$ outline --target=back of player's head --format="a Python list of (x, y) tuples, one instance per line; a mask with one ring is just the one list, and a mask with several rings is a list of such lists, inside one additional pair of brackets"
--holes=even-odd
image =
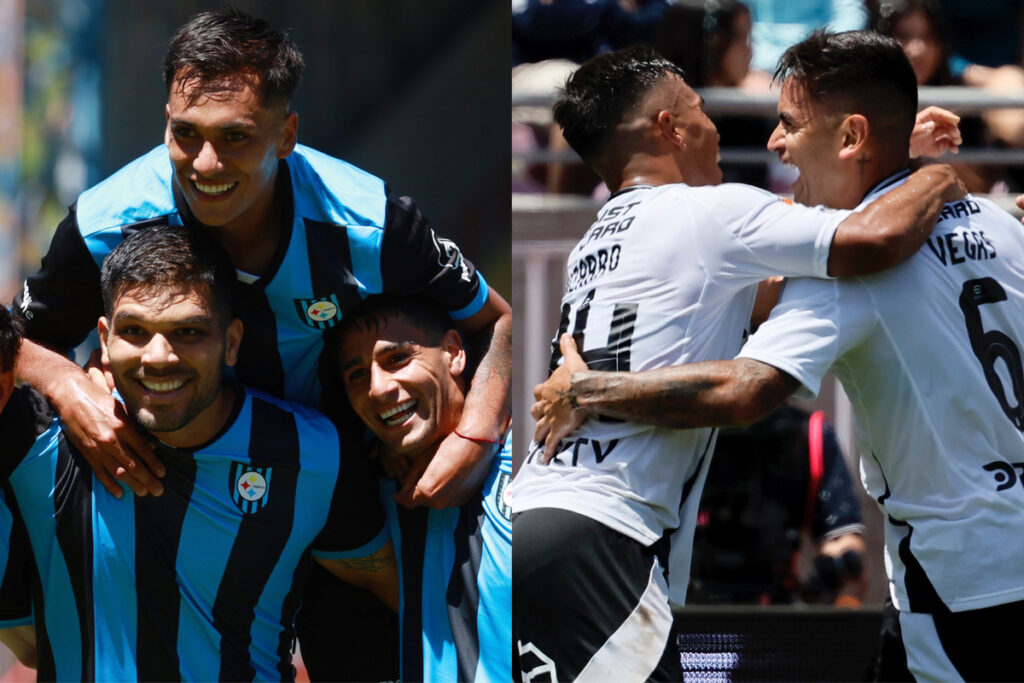
[(372, 295), (365, 300), (350, 313), (346, 313), (336, 332), (339, 343), (351, 332), (369, 330), (378, 331), (392, 319), (403, 318), (414, 327), (424, 333), (428, 339), (439, 345), (446, 332), (453, 327), (451, 320), (444, 309), (435, 302), (414, 296)]
[(680, 68), (647, 46), (636, 46), (596, 56), (584, 63), (571, 75), (553, 109), (554, 119), (562, 129), (564, 137), (573, 149), (589, 164), (602, 152), (609, 141), (616, 126), (625, 121), (628, 116), (669, 74), (684, 75)]
[(16, 357), (20, 347), (22, 337), (19, 323), (5, 306), (0, 305), (0, 374), (13, 370)]
[(289, 103), (302, 75), (304, 62), (300, 51), (284, 32), (274, 29), (265, 21), (231, 8), (200, 12), (181, 26), (169, 42), (162, 65), (164, 81), (169, 93), (176, 80), (181, 85), (211, 85), (240, 74), (253, 74), (258, 77), (260, 102), (264, 105)]
[(225, 325), (232, 319), (232, 287), (237, 275), (228, 254), (204, 230), (172, 225), (147, 228), (133, 233), (118, 245), (105, 259), (101, 271), (101, 285), (106, 317), (111, 318), (117, 296), (126, 288), (143, 287), (175, 287), (185, 285), (206, 285), (213, 299), (213, 309)]
[(781, 81), (792, 78), (802, 86), (811, 100), (836, 113), (849, 114), (859, 113), (867, 117), (873, 130), (903, 146), (896, 148), (905, 150), (914, 124), (918, 102), (917, 84), (913, 70), (899, 43), (893, 39), (867, 30), (836, 33), (818, 29), (804, 40), (788, 48), (781, 58), (774, 79)]

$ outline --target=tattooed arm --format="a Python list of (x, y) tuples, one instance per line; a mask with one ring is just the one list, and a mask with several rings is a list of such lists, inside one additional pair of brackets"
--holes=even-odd
[(566, 334), (559, 340), (565, 362), (542, 384), (535, 388), (535, 403), (530, 414), (538, 420), (534, 440), (545, 443), (545, 462), (555, 455), (556, 445), (588, 417), (600, 415), (676, 429), (752, 423), (765, 416), (781, 404), (798, 386), (797, 380), (772, 366), (751, 359), (741, 358), (729, 361), (711, 361), (638, 372), (601, 372), (588, 370), (571, 336)]
[(398, 576), (393, 544), (389, 541), (384, 547), (372, 554), (364, 557), (344, 559), (327, 559), (316, 556), (315, 560), (337, 577), (356, 586), (370, 591), (390, 608), (397, 613), (399, 602)]

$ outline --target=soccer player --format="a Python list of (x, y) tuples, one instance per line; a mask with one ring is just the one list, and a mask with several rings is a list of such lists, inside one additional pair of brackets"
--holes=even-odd
[[(511, 431), (506, 430), (499, 442), (489, 445), (500, 450), (481, 492), (462, 507), (441, 509), (405, 508), (395, 505), (396, 480), (381, 478), (381, 497), (388, 509), (388, 520), (402, 572), (402, 681), (512, 681), (511, 606), (511, 526), (509, 506), (502, 497), (511, 478)], [(443, 310), (427, 301), (410, 297), (371, 296), (340, 324), (337, 345), (340, 378), (354, 410), (379, 440), (379, 457), (390, 464), (386, 469), (396, 473), (426, 465), (438, 444), (457, 427), (466, 403), (466, 352), (458, 333)]]
[(310, 408), (276, 399), (225, 377), (224, 370), (235, 362), (243, 332), (241, 322), (231, 315), (234, 269), (225, 252), (202, 231), (178, 226), (156, 226), (128, 237), (106, 257), (102, 271), (104, 314), (98, 325), (103, 355), (128, 416), (142, 426), (166, 468), (164, 496), (114, 496), (101, 487), (43, 398), (27, 385), (18, 389), (0, 417), (5, 450), (0, 469), (8, 507), (27, 530), (35, 565), (32, 580), (40, 679), (67, 680), (291, 680), (292, 624), (312, 555), (335, 573), (372, 590), (397, 610), (397, 572), (382, 513), (356, 449), (344, 448), (330, 420)]
[[(317, 408), (332, 383), (321, 383), (323, 335), (367, 295), (382, 292), (415, 293), (440, 303), (466, 337), (478, 359), (459, 430), (445, 439), (425, 473), (402, 489), (403, 504), (453, 505), (472, 498), (490, 470), (491, 448), (475, 439), (499, 440), (509, 415), (511, 309), (452, 242), (436, 235), (413, 201), (391, 194), (382, 179), (297, 143), (298, 115), (289, 104), (304, 67), (301, 52), (287, 36), (263, 21), (229, 9), (194, 15), (170, 40), (162, 67), (167, 93), (165, 142), (81, 195), (56, 232), (40, 271), (29, 277), (14, 303), (27, 337), (16, 368), (19, 380), (29, 382), (48, 398), (60, 414), (68, 436), (95, 469), (100, 483), (119, 496), (118, 478), (139, 494), (160, 492), (162, 465), (101, 383), (95, 383), (65, 355), (85, 338), (102, 312), (98, 275), (103, 258), (124, 236), (153, 223), (203, 226), (227, 250), (238, 273), (236, 300), (245, 329), (235, 373), (246, 385)], [(371, 672), (338, 670), (383, 644), (371, 636), (348, 657), (337, 657), (337, 644), (320, 653), (304, 647), (306, 663), (324, 662), (326, 679), (367, 678)], [(317, 567), (305, 603), (333, 601), (337, 609), (351, 609), (353, 596), (327, 596), (322, 592), (345, 590)], [(300, 624), (300, 632), (333, 628), (337, 641), (348, 645), (369, 631), (358, 620), (332, 621), (324, 624)], [(384, 660), (384, 652), (366, 658), (371, 664)]]
[[(963, 195), (950, 168), (926, 167), (894, 195), (857, 214), (794, 206), (769, 193), (742, 185), (719, 185), (718, 134), (703, 110), (700, 97), (687, 85), (676, 67), (644, 47), (594, 57), (573, 74), (553, 112), (569, 143), (604, 180), (613, 194), (570, 255), (559, 333), (571, 330), (580, 341), (584, 357), (593, 368), (635, 370), (672, 365), (690, 360), (732, 358), (743, 341), (758, 281), (773, 275), (829, 276), (879, 270), (911, 255), (924, 242), (946, 198)], [(671, 619), (664, 569), (668, 535), (679, 526), (684, 530), (674, 547), (686, 556), (681, 568), (686, 573), (693, 526), (714, 435), (711, 429), (679, 431), (630, 422), (591, 421), (560, 447), (551, 467), (542, 464), (534, 447), (512, 485), (514, 511), (513, 630), (524, 680), (546, 672), (561, 680), (595, 676), (679, 680), (679, 659), (669, 643)], [(556, 346), (552, 367), (561, 359)]]
[[(550, 444), (565, 432), (570, 409), (675, 428), (748, 422), (763, 416), (794, 390), (814, 396), (831, 366), (851, 399), (857, 420), (863, 484), (884, 511), (886, 563), (910, 673), (918, 680), (1010, 680), (1020, 675), (1014, 631), (1004, 627), (1024, 614), (1024, 548), (1018, 537), (1024, 522), (1024, 489), (1020, 470), (1024, 452), (1024, 375), (1019, 346), (1024, 337), (1024, 239), (1016, 220), (986, 200), (969, 196), (946, 205), (926, 246), (904, 264), (883, 274), (830, 281), (802, 279), (787, 281), (778, 306), (732, 361), (702, 363), (635, 374), (588, 373), (570, 338), (562, 337), (566, 366), (540, 388), (538, 439), (550, 428)], [(801, 200), (861, 209), (870, 202), (893, 197), (908, 176), (902, 142), (911, 128), (917, 93), (913, 72), (897, 42), (868, 32), (833, 34), (820, 32), (787, 50), (776, 76), (784, 81), (779, 106), (780, 122), (768, 146), (801, 170)]]

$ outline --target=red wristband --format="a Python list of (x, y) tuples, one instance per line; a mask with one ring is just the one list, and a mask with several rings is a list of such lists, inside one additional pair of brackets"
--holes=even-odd
[(454, 428), (452, 432), (461, 438), (474, 442), (479, 443), (483, 443), (497, 445), (499, 445), (503, 442), (487, 439), (481, 438), (477, 438), (464, 435), (460, 433)]

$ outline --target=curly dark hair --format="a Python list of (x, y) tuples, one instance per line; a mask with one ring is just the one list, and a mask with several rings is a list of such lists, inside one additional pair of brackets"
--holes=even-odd
[(22, 338), (20, 324), (17, 318), (13, 317), (6, 306), (0, 306), (0, 372), (7, 372), (13, 370), (15, 360), (21, 344)]

